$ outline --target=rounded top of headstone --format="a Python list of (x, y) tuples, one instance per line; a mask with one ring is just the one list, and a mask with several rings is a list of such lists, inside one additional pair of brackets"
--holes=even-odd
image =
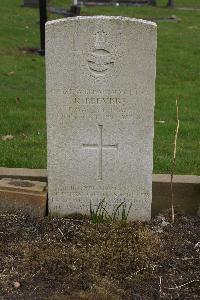
[(151, 26), (156, 27), (157, 27), (157, 24), (154, 22), (141, 19), (132, 18), (128, 17), (118, 16), (108, 16), (100, 15), (98, 16), (81, 16), (65, 18), (53, 20), (46, 23), (46, 26), (53, 25), (58, 25), (62, 23), (76, 22), (83, 21), (106, 21), (108, 20), (113, 21), (128, 22)]

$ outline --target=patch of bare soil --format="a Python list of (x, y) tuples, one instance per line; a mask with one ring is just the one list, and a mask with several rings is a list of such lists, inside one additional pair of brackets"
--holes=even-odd
[(36, 219), (25, 216), (9, 215), (0, 214), (0, 299), (21, 299), (37, 300), (44, 299), (60, 300), (71, 299), (107, 299), (111, 300), (124, 299), (142, 300), (155, 299), (189, 299), (199, 299), (200, 291), (200, 218), (182, 215), (176, 215), (174, 225), (168, 224), (166, 215), (144, 223), (137, 222), (94, 225), (89, 219), (80, 216), (76, 216), (59, 219), (47, 217), (40, 219)]
[(24, 54), (38, 54), (38, 48), (19, 48), (19, 51), (23, 53)]

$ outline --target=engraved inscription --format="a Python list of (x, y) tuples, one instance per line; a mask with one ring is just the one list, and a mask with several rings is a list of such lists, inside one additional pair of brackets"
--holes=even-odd
[(67, 183), (61, 188), (63, 189), (58, 188), (56, 192), (57, 195), (61, 192), (66, 193), (70, 193), (71, 197), (74, 194), (90, 196), (92, 195), (103, 196), (107, 195), (110, 193), (113, 195), (117, 196), (118, 195), (127, 197), (131, 197), (135, 194), (147, 195), (149, 194), (145, 191), (140, 191), (139, 187), (136, 187), (133, 192), (132, 187), (133, 186), (121, 184), (115, 185), (114, 185), (103, 183), (102, 184), (98, 186), (82, 184), (83, 185), (68, 185)]
[(68, 94), (68, 93), (80, 95), (96, 95), (94, 94), (103, 95), (101, 94), (106, 95), (124, 95), (128, 96), (137, 95), (137, 90), (125, 89), (95, 89), (97, 90), (91, 89), (81, 89), (77, 86), (73, 87), (75, 88), (66, 88), (63, 90), (63, 94)]
[(88, 54), (87, 60), (90, 71), (95, 75), (100, 76), (104, 75), (113, 67), (114, 63), (115, 60), (113, 56), (107, 48), (106, 43), (106, 33), (103, 29), (99, 30), (95, 33), (95, 37), (94, 50)]
[(102, 169), (103, 153), (104, 148), (105, 150), (114, 149), (118, 149), (118, 144), (110, 145), (104, 145), (103, 142), (103, 132), (102, 134), (103, 129), (103, 125), (98, 125), (99, 136), (98, 140), (98, 144), (83, 144), (83, 147), (87, 149), (92, 149), (97, 150), (98, 156), (97, 176), (97, 180), (102, 180), (103, 178), (102, 173), (103, 173)]
[(104, 49), (95, 49), (93, 52), (88, 55), (88, 59), (87, 60), (90, 71), (96, 75), (105, 75), (109, 69), (113, 67), (114, 63), (114, 59), (109, 51), (108, 51)]
[(82, 97), (75, 97), (74, 102), (76, 103), (74, 104), (87, 105), (116, 105), (125, 104), (125, 99), (123, 98), (120, 99), (119, 97), (110, 97), (108, 96), (102, 97), (98, 96), (100, 97)]
[[(108, 89), (96, 90), (88, 89), (86, 90), (81, 88), (81, 89), (76, 86), (76, 88), (71, 88), (63, 90), (63, 94), (66, 95), (66, 99), (69, 102), (67, 114), (67, 118), (73, 120), (78, 118), (81, 119), (89, 119), (98, 120), (98, 115), (103, 115), (104, 119), (113, 119), (117, 118), (121, 120), (135, 120), (135, 106), (139, 99), (136, 90), (122, 89)], [(135, 99), (135, 101), (130, 101), (130, 97)]]

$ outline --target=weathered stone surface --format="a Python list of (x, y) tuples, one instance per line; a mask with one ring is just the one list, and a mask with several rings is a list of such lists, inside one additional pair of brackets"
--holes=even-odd
[[(200, 176), (188, 175), (174, 175), (173, 182), (174, 201), (174, 205), (175, 211), (183, 212), (196, 215), (197, 213), (200, 217)], [(171, 208), (171, 175), (161, 175), (157, 174), (153, 176), (153, 194), (152, 211), (152, 215), (156, 215), (162, 211)]]
[(62, 215), (76, 212), (89, 214), (90, 201), (95, 208), (104, 198), (107, 204), (107, 210), (111, 213), (116, 206), (125, 201), (128, 207), (132, 203), (129, 218), (144, 220), (151, 217), (152, 184), (152, 169), (154, 94), (155, 71), (156, 57), (156, 25), (151, 22), (127, 18), (98, 16), (99, 17), (78, 17), (48, 22), (46, 26), (46, 57), (47, 91), (48, 162), (49, 204), (49, 213)]
[(0, 211), (7, 212), (20, 212), (34, 216), (43, 216), (46, 214), (47, 198), (47, 184), (43, 182), (25, 180), (8, 178), (4, 178), (0, 180)]
[[(174, 175), (173, 184), (175, 199), (174, 198), (175, 211), (181, 211), (195, 215), (199, 214), (200, 217), (200, 176), (188, 175)], [(170, 175), (160, 174), (153, 174), (152, 191), (152, 215), (156, 215), (163, 211), (163, 210), (171, 208), (171, 196), (170, 179)], [(41, 169), (5, 168), (0, 168), (0, 179), (5, 177), (25, 180), (38, 181), (42, 181), (47, 182), (47, 173), (45, 169)]]
[(0, 167), (0, 179), (5, 178), (12, 178), (26, 180), (36, 181), (40, 181), (47, 182), (47, 170), (45, 169), (37, 169), (19, 168), (10, 168)]

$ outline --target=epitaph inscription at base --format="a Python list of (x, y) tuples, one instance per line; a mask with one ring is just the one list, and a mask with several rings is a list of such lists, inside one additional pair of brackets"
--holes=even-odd
[(104, 198), (107, 210), (111, 213), (119, 203), (125, 202), (128, 208), (132, 203), (129, 219), (142, 220), (150, 219), (151, 213), (153, 136), (154, 130), (154, 102), (156, 51), (156, 27), (154, 23), (130, 18), (97, 16), (98, 17), (81, 17), (64, 19), (48, 22), (46, 26), (46, 64), (47, 86), (47, 113), (49, 209), (50, 214), (64, 215), (72, 213), (89, 213), (90, 201), (95, 209)]

